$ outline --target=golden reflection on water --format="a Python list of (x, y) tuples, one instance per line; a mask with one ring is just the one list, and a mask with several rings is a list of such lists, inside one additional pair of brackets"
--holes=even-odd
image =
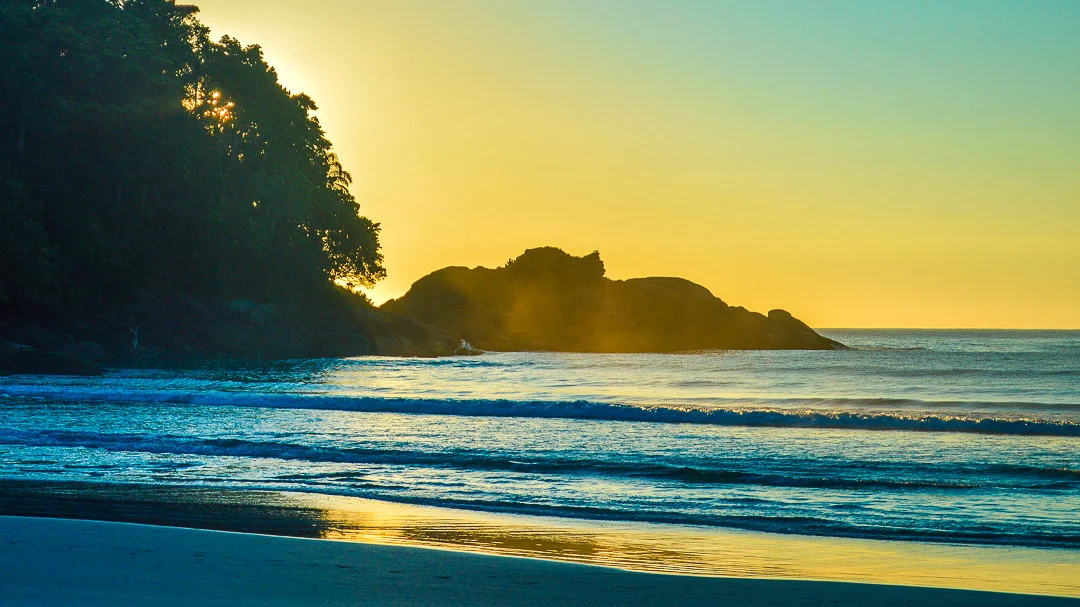
[(545, 517), (469, 512), (435, 507), (398, 504), (365, 499), (288, 493), (282, 497), (299, 508), (320, 510), (324, 519), (319, 525), (322, 538), (382, 544), (420, 546), (511, 556), (543, 558), (647, 572), (734, 577), (760, 577), (863, 582), (1056, 595), (1080, 597), (1080, 552), (1075, 550), (971, 546), (783, 535), (686, 526), (574, 520)]

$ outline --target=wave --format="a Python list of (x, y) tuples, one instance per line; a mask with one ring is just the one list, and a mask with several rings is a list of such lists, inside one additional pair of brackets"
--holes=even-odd
[[(311, 462), (434, 467), (438, 468), (542, 474), (595, 475), (622, 477), (638, 477), (692, 484), (742, 485), (849, 490), (966, 490), (986, 486), (959, 482), (868, 477), (803, 476), (647, 462), (635, 462), (559, 457), (528, 458), (518, 455), (510, 456), (496, 452), (424, 451), (306, 445), (273, 441), (257, 441), (229, 438), (208, 439), (166, 435), (114, 434), (60, 430), (31, 431), (0, 428), (0, 444), (40, 447), (79, 447), (118, 452), (260, 458)], [(979, 470), (966, 470), (965, 477), (986, 479), (987, 473), (1004, 478), (1010, 487), (1034, 489), (1072, 489), (1080, 484), (1080, 470), (1009, 466), (997, 466)], [(363, 471), (351, 472), (318, 472), (278, 477), (282, 480), (305, 480), (317, 483), (367, 480)], [(1041, 480), (1033, 483), (1031, 477)]]
[[(1022, 409), (1076, 413), (1078, 405), (991, 402), (979, 403), (953, 401), (934, 403), (909, 399), (882, 398), (860, 399), (731, 399), (742, 406), (737, 408), (706, 407), (645, 406), (589, 401), (545, 401), (490, 399), (398, 398), (292, 393), (261, 393), (202, 390), (133, 390), (42, 387), (27, 385), (8, 385), (0, 389), (0, 396), (34, 398), (59, 401), (128, 404), (153, 404), (187, 406), (217, 406), (465, 416), (562, 419), (699, 424), (723, 426), (876, 430), (979, 433), (983, 434), (1080, 437), (1080, 423), (1074, 421), (913, 412), (876, 412), (833, 410), (815, 410), (810, 407), (921, 409), (939, 407)], [(758, 403), (770, 403), (799, 409), (762, 408)]]

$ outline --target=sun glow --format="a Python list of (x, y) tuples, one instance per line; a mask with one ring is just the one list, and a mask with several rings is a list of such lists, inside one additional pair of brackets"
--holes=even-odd
[(835, 11), (801, 3), (636, 3), (631, 11), (607, 1), (524, 3), (446, 2), (416, 7), (410, 3), (358, 2), (266, 3), (249, 0), (203, 0), (201, 16), (216, 34), (232, 33), (261, 46), (288, 88), (310, 94), (320, 104), (319, 119), (345, 164), (358, 177), (352, 187), (365, 215), (380, 223), (388, 276), (371, 294), (376, 301), (399, 296), (418, 278), (445, 265), (496, 267), (527, 248), (552, 245), (578, 255), (599, 249), (613, 278), (674, 274), (700, 283), (728, 302), (758, 311), (784, 307), (813, 326), (1080, 327), (1080, 204), (1080, 120), (1074, 104), (1080, 93), (1079, 3), (1061, 3), (1033, 12), (1019, 4), (997, 3), (981, 11), (963, 10), (955, 3), (869, 5), (842, 1)]
[(202, 113), (205, 117), (210, 118), (221, 124), (228, 123), (234, 119), (234, 109), (236, 106), (233, 101), (223, 101), (222, 95), (219, 91), (215, 91), (210, 94), (210, 99), (207, 105), (210, 106)]
[(181, 103), (187, 111), (198, 114), (205, 118), (218, 127), (223, 126), (235, 120), (235, 111), (236, 105), (234, 101), (225, 99), (220, 91), (215, 90), (208, 93), (204, 91), (200, 85), (189, 85), (184, 98)]

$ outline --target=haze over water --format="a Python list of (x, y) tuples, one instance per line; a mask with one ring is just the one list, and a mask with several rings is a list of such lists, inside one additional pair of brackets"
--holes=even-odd
[(600, 355), (545, 353), (497, 353), (449, 359), (360, 358), (216, 365), (189, 371), (128, 370), (109, 372), (104, 378), (0, 377), (0, 479), (167, 483), (182, 486), (277, 489), (494, 511), (590, 519), (663, 522), (812, 535), (1080, 548), (1080, 332), (825, 331), (857, 349), (833, 352), (714, 352), (667, 355)]

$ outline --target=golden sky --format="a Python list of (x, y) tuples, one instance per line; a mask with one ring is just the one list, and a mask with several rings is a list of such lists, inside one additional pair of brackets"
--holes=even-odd
[(971, 327), (1080, 328), (1080, 2), (762, 2), (594, 0), (289, 0), (195, 0), (216, 37), (226, 33), (262, 47), (287, 89), (311, 95), (320, 106), (319, 118), (355, 181), (353, 189), (366, 215), (380, 223), (389, 277), (370, 293), (377, 302), (400, 295), (422, 275), (446, 265), (498, 266), (529, 247), (554, 245), (578, 255), (600, 250), (611, 278), (678, 275), (703, 284), (727, 302), (761, 312), (782, 306), (815, 327)]

